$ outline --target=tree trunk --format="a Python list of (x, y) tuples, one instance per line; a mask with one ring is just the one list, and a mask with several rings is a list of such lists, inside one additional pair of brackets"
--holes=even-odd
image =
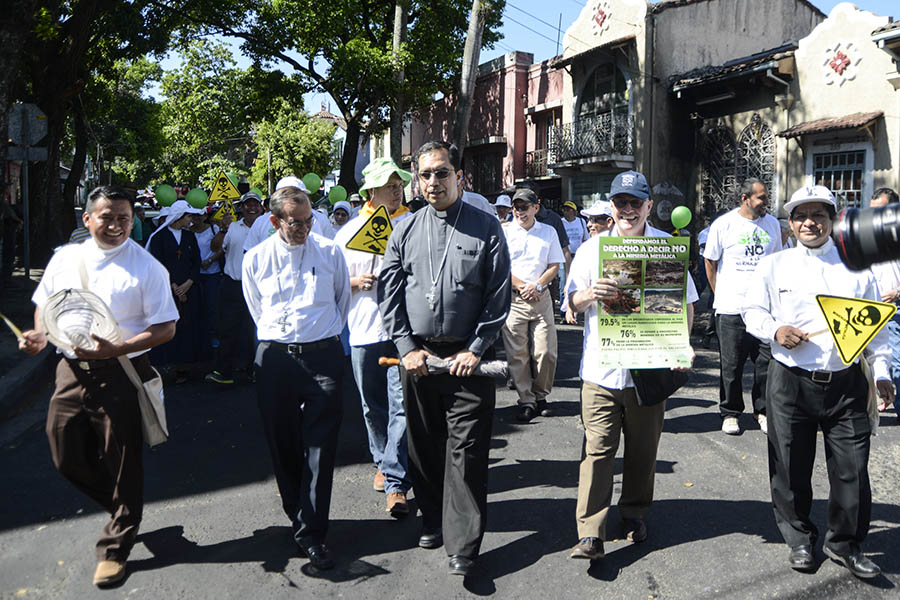
[(64, 212), (68, 212), (74, 215), (75, 195), (83, 174), (87, 152), (88, 138), (83, 107), (77, 100), (73, 105), (72, 110), (73, 127), (75, 136), (75, 150), (69, 174), (64, 185), (62, 201)]
[[(396, 164), (402, 166), (402, 154), (403, 120), (405, 109), (404, 95), (398, 91), (394, 103), (390, 109), (390, 156)], [(396, 54), (400, 52), (402, 42), (406, 41), (407, 33), (407, 8), (404, 0), (396, 0), (392, 51)], [(401, 88), (405, 78), (405, 72), (402, 68), (397, 71), (397, 80)]]
[(454, 123), (452, 141), (457, 145), (462, 155), (468, 138), (468, 127), (471, 114), (473, 97), (482, 42), (482, 35), (485, 24), (485, 12), (482, 8), (481, 0), (473, 0), (463, 59), (459, 95), (456, 108), (456, 118)]
[(339, 184), (345, 188), (348, 194), (358, 192), (358, 184), (355, 178), (356, 161), (361, 137), (361, 126), (357, 120), (353, 119), (347, 121), (347, 128), (341, 160), (341, 164), (339, 180)]

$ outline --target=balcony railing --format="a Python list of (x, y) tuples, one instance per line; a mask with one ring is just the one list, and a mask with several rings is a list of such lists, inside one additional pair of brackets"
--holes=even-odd
[(614, 115), (609, 112), (596, 116), (586, 117), (574, 122), (551, 127), (549, 139), (549, 164), (556, 164), (570, 160), (601, 156), (618, 155), (633, 156), (633, 139), (634, 121), (632, 115)]
[(545, 148), (536, 150), (530, 152), (526, 152), (525, 159), (525, 174), (526, 178), (532, 178), (545, 177), (549, 174), (547, 165), (548, 159), (548, 150)]

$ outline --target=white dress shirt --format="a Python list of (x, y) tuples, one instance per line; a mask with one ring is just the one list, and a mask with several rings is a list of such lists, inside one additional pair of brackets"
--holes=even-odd
[[(819, 248), (808, 248), (802, 245), (765, 257), (760, 261), (752, 278), (745, 299), (744, 321), (748, 332), (771, 346), (772, 358), (789, 367), (798, 367), (808, 370), (840, 371), (848, 368), (842, 361), (827, 326), (826, 320), (814, 298), (818, 294), (875, 300), (881, 300), (874, 274), (869, 270), (854, 272), (844, 266), (831, 239)], [(889, 380), (889, 359), (888, 333), (885, 327), (871, 341), (865, 352), (874, 357), (873, 372), (875, 379)], [(785, 325), (793, 326), (809, 334), (827, 330), (812, 337), (789, 351), (775, 340), (776, 330)]]
[(535, 220), (531, 228), (527, 230), (523, 228), (515, 221), (503, 225), (511, 260), (511, 274), (524, 282), (535, 283), (551, 264), (563, 264), (565, 260), (556, 231), (553, 227), (541, 223)]
[[(361, 346), (389, 340), (390, 336), (385, 332), (378, 306), (377, 285), (373, 285), (368, 291), (359, 288), (351, 293), (351, 302), (348, 316), (349, 344), (353, 346)], [(379, 276), (383, 261), (383, 256), (363, 252), (346, 248), (346, 245), (368, 220), (371, 215), (359, 215), (346, 223), (337, 234), (334, 241), (341, 250), (345, 259), (350, 277), (355, 277), (365, 273), (372, 273)], [(405, 212), (390, 221), (395, 228), (398, 223), (411, 216), (412, 212)]]
[[(231, 224), (226, 233), (223, 240), (223, 249), (225, 253), (225, 264), (224, 271), (227, 276), (236, 281), (240, 281), (242, 277), (242, 265), (244, 254), (244, 243), (252, 227), (247, 225), (243, 219)], [(261, 215), (257, 220), (263, 218)]]
[(332, 241), (311, 232), (304, 244), (290, 246), (277, 233), (247, 252), (243, 262), (242, 287), (249, 311), (257, 327), (258, 340), (286, 343), (308, 343), (339, 335), (346, 323), (350, 300), (350, 288), (348, 271), (341, 251)]
[[(199, 249), (201, 261), (209, 259), (214, 253), (211, 249), (211, 243), (212, 239), (218, 231), (218, 227), (211, 224), (208, 228), (201, 232), (195, 234)], [(218, 260), (209, 263), (211, 264), (205, 268), (201, 267), (201, 274), (215, 274), (221, 272), (221, 268)]]
[[(246, 252), (274, 234), (276, 230), (270, 219), (271, 213), (267, 211), (255, 220), (244, 242), (243, 250)], [(311, 210), (314, 220), (311, 232), (319, 235), (328, 239), (333, 239), (334, 235), (334, 231), (327, 217), (322, 215), (318, 210)]]
[(703, 254), (704, 258), (717, 262), (714, 308), (716, 314), (741, 315), (748, 280), (762, 257), (782, 250), (780, 222), (774, 217), (767, 214), (755, 219), (748, 219), (740, 215), (739, 209), (736, 208), (715, 220), (710, 227), (707, 241)]
[(895, 260), (874, 264), (870, 267), (876, 278), (879, 288), (881, 294), (900, 288), (900, 261)]
[[(151, 326), (177, 320), (179, 316), (170, 285), (169, 272), (151, 254), (131, 239), (112, 249), (101, 249), (91, 237), (82, 243), (66, 245), (53, 255), (45, 270), (40, 283), (33, 294), (32, 300), (39, 308), (55, 293), (65, 289), (83, 289), (78, 264), (83, 258), (87, 275), (88, 289), (105, 302), (120, 328), (123, 340), (127, 340)], [(148, 349), (128, 354), (131, 358), (141, 355)], [(75, 358), (74, 353), (64, 352), (70, 358)]]
[[(629, 369), (603, 367), (599, 366), (600, 342), (596, 326), (596, 320), (598, 308), (597, 302), (593, 302), (585, 312), (585, 322), (583, 344), (583, 353), (579, 375), (581, 379), (609, 389), (623, 390), (634, 385)], [(594, 281), (600, 278), (599, 269), (599, 261), (601, 237), (619, 236), (615, 228), (592, 237), (582, 245), (581, 251), (575, 256), (571, 265), (565, 295), (570, 296), (576, 291), (589, 289)], [(685, 301), (689, 304), (696, 302), (699, 298), (692, 278), (688, 275)], [(643, 237), (671, 237), (670, 234), (646, 224)]]

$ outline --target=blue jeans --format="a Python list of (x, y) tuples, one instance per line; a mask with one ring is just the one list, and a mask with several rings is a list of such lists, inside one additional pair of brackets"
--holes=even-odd
[(377, 363), (380, 356), (397, 357), (396, 347), (390, 340), (362, 346), (351, 346), (351, 364), (361, 399), (363, 415), (368, 435), (369, 447), (374, 462), (385, 476), (385, 492), (407, 492), (411, 486), (408, 476), (408, 448), (406, 430), (406, 418), (398, 366), (384, 368)]
[[(891, 377), (896, 389), (900, 390), (900, 312), (897, 312), (887, 324), (889, 336), (889, 343), (892, 350), (891, 367)], [(895, 399), (894, 409), (900, 417), (900, 400)]]

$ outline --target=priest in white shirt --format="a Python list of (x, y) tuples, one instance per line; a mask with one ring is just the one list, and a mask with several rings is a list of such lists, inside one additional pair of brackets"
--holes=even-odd
[(243, 261), (242, 286), (250, 313), (257, 327), (258, 346), (256, 356), (258, 402), (283, 507), (291, 522), (294, 538), (301, 551), (316, 569), (330, 569), (334, 563), (324, 542), (327, 531), (338, 432), (342, 416), (344, 355), (339, 336), (347, 320), (350, 301), (350, 282), (346, 264), (339, 248), (330, 240), (311, 231), (315, 217), (307, 193), (296, 187), (289, 186), (276, 191), (270, 199), (270, 222), (277, 232), (249, 251)]
[[(828, 330), (827, 322), (815, 299), (817, 294), (874, 300), (882, 300), (875, 277), (870, 270), (851, 272), (842, 262), (830, 236), (837, 207), (831, 190), (819, 185), (800, 188), (785, 205), (798, 246), (760, 259), (752, 278), (745, 299), (743, 316), (748, 332), (771, 346), (772, 356), (769, 366), (766, 395), (768, 426), (769, 477), (776, 523), (790, 550), (789, 566), (798, 571), (816, 570), (815, 549), (819, 531), (810, 518), (813, 496), (812, 478), (819, 428), (824, 442), (830, 489), (827, 514), (828, 526), (822, 551), (861, 579), (879, 576), (880, 568), (861, 553), (860, 545), (868, 532), (871, 512), (871, 492), (867, 468), (870, 446), (870, 427), (867, 411), (868, 384), (858, 359), (846, 367)], [(870, 360), (877, 390), (892, 402), (894, 394), (889, 372), (890, 356), (887, 331), (882, 329), (864, 350)]]

